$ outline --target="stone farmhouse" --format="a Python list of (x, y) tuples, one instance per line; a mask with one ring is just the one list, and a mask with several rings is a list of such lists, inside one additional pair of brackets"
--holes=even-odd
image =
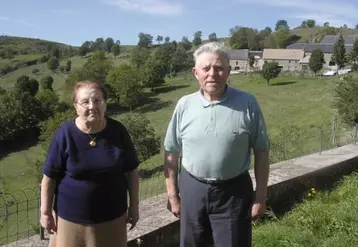
[[(325, 60), (324, 69), (331, 69), (329, 70), (337, 69), (333, 61), (332, 63), (333, 49), (334, 45), (340, 36), (337, 35), (328, 35), (319, 43), (295, 43), (288, 46), (284, 49), (265, 49), (262, 51), (250, 51), (247, 49), (234, 49), (229, 51), (229, 54), (231, 70), (239, 72), (257, 71), (261, 70), (264, 63), (267, 62), (278, 62), (282, 70), (291, 72), (296, 71), (309, 70), (308, 66), (309, 60), (313, 50), (318, 48), (323, 51)], [(343, 36), (345, 41), (346, 53), (349, 53), (353, 48), (354, 43), (358, 40), (358, 35)], [(253, 68), (250, 68), (249, 63), (249, 57), (254, 55), (255, 61)]]

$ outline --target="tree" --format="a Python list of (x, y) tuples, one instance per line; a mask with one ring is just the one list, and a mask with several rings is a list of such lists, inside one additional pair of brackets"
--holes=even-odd
[(211, 41), (217, 41), (218, 40), (216, 34), (217, 33), (211, 33), (210, 35), (209, 33), (208, 39), (209, 37), (209, 41), (213, 42)]
[(163, 40), (163, 36), (159, 35), (157, 35), (156, 40), (158, 43), (159, 45)]
[(166, 36), (165, 39), (165, 43), (169, 43), (170, 41), (170, 37)]
[(133, 63), (136, 67), (138, 69), (145, 64), (145, 63), (150, 55), (150, 51), (148, 49), (140, 47), (141, 46), (137, 46), (132, 50), (130, 60), (131, 58), (132, 65)]
[(71, 71), (72, 63), (72, 61), (71, 60), (67, 60), (65, 68), (65, 72), (68, 73)]
[(345, 42), (342, 36), (343, 35), (340, 35), (337, 41), (334, 45), (333, 52), (332, 61), (336, 63), (338, 67), (338, 69), (340, 69), (344, 67), (346, 62), (346, 55)]
[(92, 51), (90, 49), (90, 43), (87, 41), (83, 43), (80, 47), (78, 52), (80, 56), (85, 56), (88, 52)]
[(120, 53), (120, 46), (118, 44), (114, 44), (116, 45), (113, 45), (111, 50), (114, 56), (117, 57)]
[(324, 54), (321, 49), (314, 49), (312, 52), (312, 53), (309, 60), (309, 67), (312, 72), (316, 75), (318, 71), (319, 71), (323, 68), (324, 62), (325, 64)]
[(31, 79), (27, 76), (20, 76), (17, 80), (15, 84), (15, 90), (18, 95), (22, 95), (24, 93), (28, 93), (32, 96), (36, 95), (36, 92), (37, 94), (39, 88), (39, 84), (37, 80), (32, 78)]
[(104, 47), (106, 52), (111, 52), (112, 46), (114, 45), (114, 41), (113, 38), (108, 37), (104, 42)]
[(307, 27), (307, 23), (305, 19), (303, 22), (302, 20), (301, 26), (302, 28), (306, 28)]
[(51, 56), (53, 57), (60, 58), (60, 51), (58, 47), (54, 46), (51, 51)]
[(249, 65), (252, 70), (253, 68), (253, 66), (255, 62), (255, 57), (252, 55), (250, 55), (249, 58)]
[(187, 51), (190, 50), (192, 48), (192, 44), (189, 40), (188, 37), (184, 36), (182, 37), (182, 41), (178, 43)]
[(330, 23), (329, 22), (325, 22), (324, 25), (324, 27), (329, 27)]
[(53, 91), (49, 89), (44, 89), (46, 90), (41, 90), (40, 92), (36, 94), (36, 98), (41, 105), (41, 107), (43, 110), (44, 118), (47, 119), (50, 117), (52, 117), (58, 109), (59, 105), (59, 96)]
[(153, 36), (149, 35), (151, 34), (146, 34), (141, 32), (138, 36), (139, 40), (138, 42), (138, 46), (143, 48), (147, 48), (151, 45), (153, 40)]
[(335, 96), (334, 105), (342, 119), (344, 123), (349, 124), (347, 125), (352, 126), (358, 123), (358, 82), (356, 78), (351, 75), (343, 77), (344, 79), (338, 82), (335, 89)]
[(165, 65), (162, 60), (157, 60), (153, 55), (147, 62), (145, 68), (143, 82), (144, 80), (144, 86), (152, 89), (150, 90), (154, 92), (154, 88), (165, 83), (164, 76), (165, 78), (166, 70)]
[(46, 76), (40, 80), (40, 84), (42, 89), (45, 90), (53, 90), (52, 85), (54, 81), (53, 77), (49, 76)]
[(197, 46), (201, 45), (202, 41), (202, 32), (200, 31), (198, 31), (194, 33), (194, 37), (193, 42), (192, 40), (193, 45)]
[(276, 62), (265, 62), (265, 63), (261, 72), (263, 77), (267, 82), (267, 85), (271, 85), (269, 83), (270, 80), (275, 78), (280, 74), (281, 70), (278, 63)]
[(47, 62), (47, 66), (49, 70), (54, 71), (57, 69), (58, 69), (59, 65), (59, 60), (55, 57), (51, 57)]
[(316, 21), (312, 19), (308, 19), (306, 22), (306, 27), (311, 28), (315, 27), (316, 25)]
[(123, 64), (110, 71), (107, 77), (106, 81), (111, 87), (115, 96), (115, 100), (118, 104), (119, 100), (120, 100), (122, 104), (130, 108), (131, 110), (138, 105), (140, 96), (142, 91), (140, 83), (141, 79), (136, 69), (126, 64)]
[(132, 113), (130, 114), (126, 114), (121, 120), (125, 126), (127, 126), (128, 131), (130, 135), (136, 150), (140, 163), (146, 160), (152, 156), (160, 152), (160, 139), (155, 133), (154, 128), (150, 125), (150, 121), (146, 118), (144, 114), (136, 114)]
[(274, 36), (275, 35), (276, 40), (278, 48), (282, 48), (280, 49), (287, 47), (288, 44), (289, 46), (290, 40), (290, 36), (291, 38), (290, 31), (288, 29), (284, 28), (280, 28), (275, 32)]
[(121, 43), (120, 40), (116, 40), (115, 44), (119, 45), (120, 47)]
[(358, 41), (354, 41), (356, 42), (354, 43), (352, 51), (349, 54), (349, 60), (352, 64), (354, 69), (357, 70), (358, 66)]
[(280, 29), (280, 28), (289, 29), (289, 28), (288, 24), (286, 20), (278, 20), (276, 24), (275, 31), (276, 29), (276, 31)]

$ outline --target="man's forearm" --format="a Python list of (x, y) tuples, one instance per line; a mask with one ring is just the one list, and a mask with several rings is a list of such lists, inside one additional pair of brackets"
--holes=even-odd
[(177, 174), (179, 154), (180, 153), (173, 153), (165, 152), (164, 163), (164, 170), (165, 180), (167, 191), (167, 195), (168, 193), (169, 200), (178, 199), (178, 195)]
[(52, 213), (52, 206), (55, 188), (56, 182), (55, 180), (48, 177), (44, 175), (42, 180), (41, 183), (41, 199), (40, 212), (43, 214), (47, 214)]
[(138, 169), (135, 169), (127, 174), (128, 184), (128, 188), (130, 199), (130, 206), (138, 206), (139, 202), (139, 173)]
[(255, 197), (256, 202), (265, 202), (267, 197), (267, 190), (269, 171), (269, 154), (268, 150), (256, 150), (255, 153), (255, 163), (254, 168), (255, 172), (256, 188), (256, 199)]

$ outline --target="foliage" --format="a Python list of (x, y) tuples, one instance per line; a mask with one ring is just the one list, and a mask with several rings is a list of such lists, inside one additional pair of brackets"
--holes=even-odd
[(28, 92), (30, 95), (35, 96), (38, 91), (39, 87), (39, 84), (37, 80), (33, 78), (30, 79), (28, 76), (23, 75), (18, 78), (15, 84), (15, 91), (19, 94), (21, 95), (23, 93)]
[(72, 119), (76, 116), (74, 111), (75, 110), (71, 109), (64, 112), (56, 112), (54, 116), (50, 118), (45, 121), (41, 122), (40, 127), (40, 131), (41, 133), (39, 138), (41, 145), (42, 146), (44, 150), (48, 150), (51, 142), (55, 133), (62, 123), (70, 119)]
[(55, 92), (50, 89), (44, 89), (37, 93), (35, 97), (41, 105), (42, 110), (43, 108), (44, 119), (46, 119), (52, 116), (58, 111), (59, 107), (59, 97)]
[(111, 49), (111, 51), (116, 58), (120, 53), (120, 46), (118, 44), (114, 44)]
[(324, 62), (325, 64), (324, 54), (321, 49), (314, 49), (312, 52), (311, 56), (309, 60), (309, 66), (310, 70), (314, 72), (316, 75), (323, 67)]
[(150, 126), (150, 121), (144, 116), (146, 115), (133, 113), (127, 115), (121, 119), (124, 125), (126, 126), (135, 146), (140, 162), (142, 162), (155, 154), (159, 153), (160, 149), (160, 138), (156, 136), (153, 127)]
[(109, 51), (110, 53), (114, 44), (115, 44), (113, 38), (108, 37), (104, 42), (104, 45), (105, 51), (109, 53)]
[(289, 28), (288, 24), (286, 20), (278, 20), (276, 24), (275, 30), (277, 31), (282, 28), (285, 29), (289, 29)]
[(140, 81), (142, 80), (139, 76), (137, 71), (132, 67), (126, 64), (123, 64), (114, 69), (110, 71), (107, 77), (107, 82), (110, 86), (113, 91), (112, 92), (115, 97), (115, 101), (118, 103), (120, 99), (122, 104), (131, 109), (138, 105), (140, 96), (142, 91)]
[(65, 67), (65, 72), (68, 73), (71, 71), (72, 65), (72, 61), (71, 60), (67, 60)]
[(194, 38), (192, 42), (194, 46), (198, 46), (202, 44), (202, 32), (200, 31), (198, 31), (194, 33)]
[(48, 61), (47, 60), (47, 65), (49, 70), (54, 71), (59, 68), (59, 64), (60, 66), (58, 58), (54, 57), (50, 57)]
[(349, 56), (349, 60), (353, 65), (353, 67), (357, 67), (358, 63), (358, 40), (354, 43), (352, 51), (350, 52), (348, 58)]
[(147, 61), (145, 68), (143, 81), (145, 87), (151, 88), (152, 91), (154, 91), (154, 88), (165, 83), (164, 77), (165, 77), (166, 72), (165, 68), (165, 64), (162, 61), (158, 60), (153, 56)]
[(153, 39), (153, 36), (149, 34), (146, 34), (141, 32), (141, 34), (140, 32), (138, 36), (139, 40), (138, 43), (138, 47), (144, 48), (148, 48), (152, 43)]
[(335, 100), (334, 105), (338, 111), (339, 114), (344, 122), (352, 127), (356, 123), (358, 123), (358, 80), (357, 76), (349, 75), (344, 77), (344, 79), (338, 82), (337, 82), (335, 90), (335, 96), (334, 94)]
[(49, 76), (44, 76), (46, 77), (43, 77), (40, 81), (41, 88), (44, 90), (53, 90), (52, 85), (54, 81), (53, 77)]
[(346, 54), (345, 43), (342, 35), (340, 35), (337, 41), (334, 45), (332, 60), (332, 61), (336, 63), (339, 69), (343, 68), (345, 66), (346, 60)]
[(143, 66), (146, 62), (150, 55), (150, 51), (148, 49), (140, 47), (141, 46), (137, 46), (132, 50), (131, 55), (131, 61), (136, 67), (138, 69)]
[(253, 68), (255, 61), (255, 57), (252, 55), (250, 55), (249, 58), (249, 64), (250, 68)]
[(266, 62), (263, 66), (261, 73), (263, 77), (267, 82), (268, 86), (270, 80), (275, 78), (280, 74), (281, 70), (279, 67), (279, 64), (276, 62)]
[(208, 37), (209, 41), (214, 42), (212, 41), (217, 41), (218, 39), (216, 33), (212, 33), (208, 35)]

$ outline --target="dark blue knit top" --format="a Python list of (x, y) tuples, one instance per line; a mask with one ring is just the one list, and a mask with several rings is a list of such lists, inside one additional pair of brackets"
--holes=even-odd
[(99, 223), (114, 219), (124, 214), (127, 209), (127, 192), (128, 188), (125, 173), (133, 170), (138, 167), (139, 163), (137, 155), (129, 134), (124, 126), (119, 122), (107, 117), (107, 124), (104, 130), (95, 134), (91, 134), (92, 138), (96, 136), (96, 147), (89, 146), (91, 139), (89, 135), (81, 131), (76, 125), (74, 119), (67, 121), (61, 125), (55, 134), (49, 149), (48, 154), (43, 169), (43, 173), (47, 176), (57, 180), (55, 194), (54, 209), (60, 217), (69, 221), (80, 223)]

